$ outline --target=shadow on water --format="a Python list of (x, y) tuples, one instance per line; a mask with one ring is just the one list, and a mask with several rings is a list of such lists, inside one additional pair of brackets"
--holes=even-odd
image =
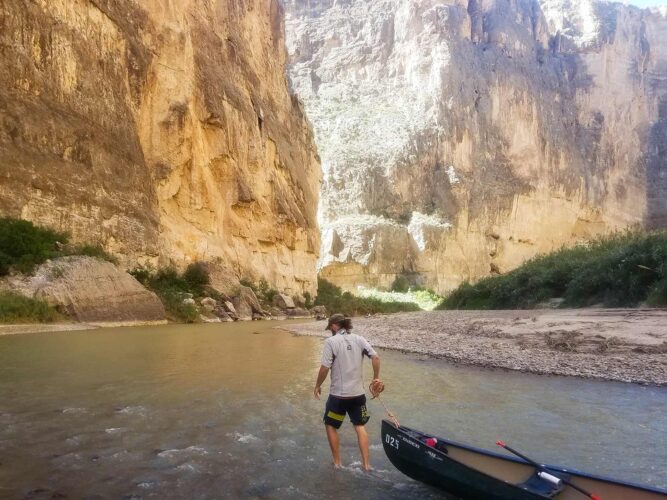
[[(384, 457), (378, 429), (382, 410), (376, 402), (370, 402), (373, 474), (361, 472), (353, 427), (347, 423), (341, 433), (344, 469), (333, 470), (321, 422), (323, 402), (313, 401), (311, 391), (319, 361), (321, 339), (291, 336), (266, 322), (136, 328), (0, 337), (0, 498), (50, 498), (55, 494), (78, 497), (237, 498), (347, 498), (363, 494), (364, 498), (442, 498), (436, 492), (399, 474)], [(383, 351), (383, 377), (388, 385), (384, 399), (407, 425), (490, 449), (499, 436), (540, 459), (626, 479), (664, 486), (665, 457), (659, 451), (667, 433), (667, 393), (665, 389), (555, 377), (543, 377), (454, 366), (438, 360)]]

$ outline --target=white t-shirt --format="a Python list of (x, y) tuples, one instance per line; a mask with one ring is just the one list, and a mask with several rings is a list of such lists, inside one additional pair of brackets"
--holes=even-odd
[(360, 335), (352, 334), (341, 328), (336, 334), (326, 339), (323, 350), (321, 364), (326, 367), (331, 369), (331, 381), (330, 394), (339, 397), (356, 397), (364, 394), (362, 365), (364, 356), (372, 357), (377, 354), (368, 341)]

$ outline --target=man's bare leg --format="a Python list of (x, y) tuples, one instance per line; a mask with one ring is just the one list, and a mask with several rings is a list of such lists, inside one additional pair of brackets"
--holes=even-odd
[(357, 434), (360, 452), (361, 452), (363, 466), (364, 470), (368, 471), (370, 470), (369, 457), (369, 443), (368, 436), (364, 425), (355, 425), (354, 427)]
[(332, 453), (334, 465), (337, 467), (341, 467), (340, 449), (340, 445), (338, 433), (334, 427), (329, 425), (325, 425), (326, 429), (327, 436), (330, 447)]

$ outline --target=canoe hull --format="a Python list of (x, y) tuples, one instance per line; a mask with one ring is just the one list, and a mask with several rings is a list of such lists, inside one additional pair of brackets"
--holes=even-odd
[[(388, 458), (397, 469), (412, 478), (464, 499), (529, 500), (552, 498), (559, 500), (580, 500), (585, 497), (568, 486), (560, 492), (550, 492), (546, 489), (534, 488), (528, 489), (521, 485), (535, 475), (535, 469), (519, 459), (471, 447), (440, 438), (438, 442), (445, 445), (447, 453), (443, 453), (426, 445), (418, 437), (421, 433), (405, 427), (397, 428), (386, 419), (382, 424), (382, 443)], [(598, 495), (605, 500), (667, 500), (667, 493), (657, 489), (620, 482), (554, 466), (547, 466), (550, 472), (570, 480), (575, 484)]]

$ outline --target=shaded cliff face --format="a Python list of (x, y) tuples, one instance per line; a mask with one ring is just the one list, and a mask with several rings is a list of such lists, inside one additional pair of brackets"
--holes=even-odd
[(358, 284), (389, 286), (397, 274), (410, 274), (421, 283), (445, 292), (465, 280), (510, 270), (531, 256), (580, 239), (636, 224), (665, 225), (667, 212), (665, 99), (667, 75), (667, 18), (664, 13), (593, 1), (547, 0), (337, 0), (285, 1), (291, 81), (313, 123), (322, 160), (324, 180), (320, 212), (322, 231), (321, 274), (348, 289)]
[(6, 0), (0, 6), (3, 70), (0, 75), (0, 212), (72, 232), (74, 240), (99, 242), (130, 265), (146, 262), (183, 266), (194, 260), (221, 260), (240, 276), (264, 277), (275, 286), (297, 293), (314, 290), (316, 261), (320, 245), (316, 217), (320, 179), (319, 161), (308, 124), (296, 99), (289, 95), (286, 82), (283, 13), (278, 0), (160, 0), (114, 2), (106, 0)]

